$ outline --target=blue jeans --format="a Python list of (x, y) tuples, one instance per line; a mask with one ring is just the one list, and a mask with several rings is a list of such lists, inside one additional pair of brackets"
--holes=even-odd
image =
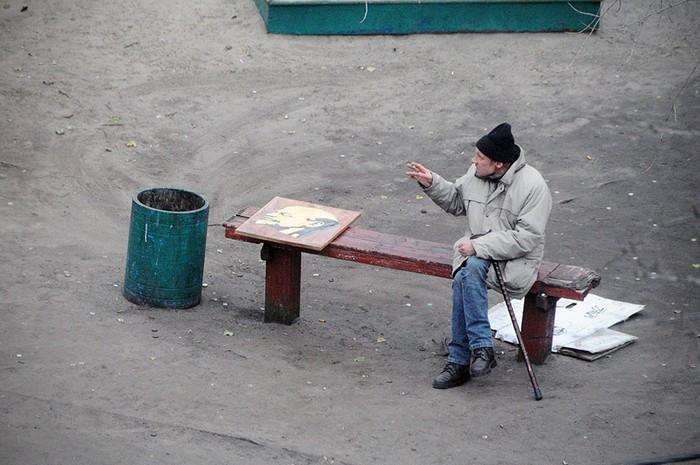
[(488, 318), (488, 303), (486, 278), (491, 262), (471, 255), (463, 266), (458, 270), (453, 279), (453, 301), (451, 327), (452, 331), (452, 339), (448, 346), (448, 362), (466, 365), (470, 363), (470, 351), (479, 348), (493, 346), (490, 326)]

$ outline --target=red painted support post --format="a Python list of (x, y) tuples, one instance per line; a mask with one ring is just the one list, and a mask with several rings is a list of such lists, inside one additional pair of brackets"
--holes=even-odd
[(278, 248), (265, 244), (261, 251), (261, 258), (266, 261), (265, 307), (264, 322), (275, 322), (291, 325), (300, 315), (301, 250), (291, 250)]
[[(551, 352), (556, 308), (556, 304), (559, 298), (547, 296), (543, 294), (527, 294), (525, 298), (524, 304), (522, 326), (522, 337), (532, 363), (542, 365)], [(520, 353), (517, 359), (522, 360), (522, 356)]]

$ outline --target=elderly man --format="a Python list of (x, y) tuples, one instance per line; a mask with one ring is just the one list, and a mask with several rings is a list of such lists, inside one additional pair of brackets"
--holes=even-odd
[(496, 365), (488, 313), (487, 288), (497, 288), (494, 272), (490, 267), (492, 259), (501, 262), (506, 286), (511, 296), (518, 298), (525, 295), (536, 279), (537, 271), (543, 257), (546, 224), (551, 210), (551, 195), (543, 178), (537, 170), (526, 163), (523, 150), (515, 143), (509, 123), (503, 123), (479, 139), (467, 173), (454, 182), (449, 182), (417, 162), (409, 163), (407, 175), (417, 181), (429, 197), (446, 212), (458, 216), (466, 216), (466, 233), (454, 244), (453, 274), (452, 339), (448, 346), (449, 355), (444, 369), (433, 381), (433, 388), (443, 389), (459, 386), (472, 378), (488, 374)]

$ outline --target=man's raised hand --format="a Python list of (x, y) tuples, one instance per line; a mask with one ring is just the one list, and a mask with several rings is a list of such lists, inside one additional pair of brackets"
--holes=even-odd
[(417, 181), (419, 184), (425, 188), (430, 187), (432, 184), (433, 179), (431, 171), (429, 170), (419, 163), (413, 162), (407, 163), (407, 167), (413, 170), (405, 173), (410, 177)]

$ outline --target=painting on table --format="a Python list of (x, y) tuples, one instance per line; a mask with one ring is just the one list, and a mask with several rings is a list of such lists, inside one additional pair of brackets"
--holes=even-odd
[(318, 251), (322, 250), (360, 216), (360, 212), (319, 205), (297, 200), (280, 197), (275, 197), (259, 210), (237, 229), (237, 233), (266, 241), (302, 247)]

